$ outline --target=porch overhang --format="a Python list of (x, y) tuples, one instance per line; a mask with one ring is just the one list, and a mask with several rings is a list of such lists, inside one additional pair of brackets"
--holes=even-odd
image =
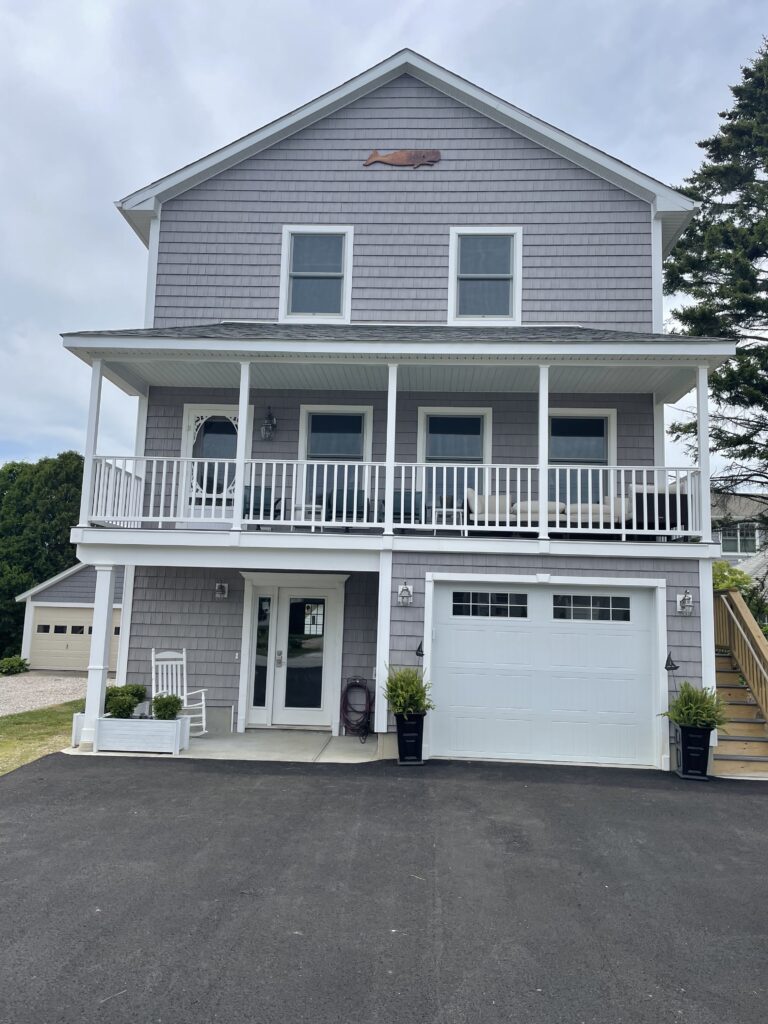
[(76, 333), (63, 335), (65, 347), (88, 365), (100, 358), (104, 376), (130, 395), (147, 394), (149, 387), (238, 388), (241, 362), (254, 363), (253, 388), (346, 391), (384, 391), (387, 387), (387, 366), (399, 364), (398, 391), (487, 392), (535, 392), (538, 365), (550, 365), (550, 390), (554, 393), (653, 393), (657, 402), (674, 402), (692, 389), (696, 367), (706, 365), (711, 371), (736, 352), (733, 340), (598, 330), (577, 327), (455, 328), (439, 325), (347, 325), (335, 327), (226, 323), (198, 327)]

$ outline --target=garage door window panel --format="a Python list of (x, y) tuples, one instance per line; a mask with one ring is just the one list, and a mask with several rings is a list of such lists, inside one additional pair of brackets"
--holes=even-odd
[(475, 592), (453, 591), (453, 615), (465, 617), (498, 618), (527, 618), (527, 594), (504, 592)]
[(628, 597), (598, 595), (553, 595), (553, 619), (561, 620), (630, 622), (630, 601)]
[(42, 634), (50, 634), (51, 629), (50, 624), (38, 624), (36, 629), (37, 633)]

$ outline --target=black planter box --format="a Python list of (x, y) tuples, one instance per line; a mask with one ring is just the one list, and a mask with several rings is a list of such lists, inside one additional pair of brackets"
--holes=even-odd
[(707, 780), (708, 776), (708, 766), (710, 747), (711, 728), (704, 728), (689, 726), (676, 726), (678, 753), (678, 762), (677, 773), (681, 778)]
[(399, 764), (422, 764), (422, 749), (423, 741), (424, 713), (411, 713), (407, 716), (400, 714), (395, 715), (397, 729), (398, 751)]

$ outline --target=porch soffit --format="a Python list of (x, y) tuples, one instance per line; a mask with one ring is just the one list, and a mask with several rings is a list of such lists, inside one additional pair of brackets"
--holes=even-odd
[[(693, 388), (695, 368), (693, 364), (634, 363), (588, 364), (574, 362), (550, 365), (550, 391), (554, 393), (655, 393), (667, 401), (676, 400)], [(402, 363), (398, 372), (398, 392), (492, 393), (534, 393), (538, 386), (538, 372), (536, 364), (446, 361), (429, 363)], [(387, 387), (387, 367), (385, 363), (353, 363), (322, 361), (293, 360), (278, 362), (257, 361), (252, 364), (252, 390), (297, 390), (312, 391), (385, 392)], [(167, 360), (106, 361), (111, 379), (141, 380), (146, 386), (180, 387), (207, 389), (237, 389), (239, 385), (239, 365), (235, 362)]]

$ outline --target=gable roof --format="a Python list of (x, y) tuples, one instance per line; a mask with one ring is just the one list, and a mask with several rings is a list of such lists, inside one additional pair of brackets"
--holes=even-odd
[(117, 202), (117, 207), (143, 241), (148, 245), (150, 224), (162, 204), (217, 174), (264, 150), (353, 102), (403, 74), (408, 74), (441, 92), (651, 204), (662, 225), (662, 247), (666, 254), (690, 221), (697, 207), (697, 203), (663, 183), (475, 85), (409, 49), (403, 49), (354, 78), (261, 128), (161, 178)]
[(19, 595), (15, 597), (15, 602), (20, 602), (32, 597), (41, 591), (46, 589), (54, 584), (62, 581), (86, 568), (85, 563), (76, 563), (75, 565), (50, 578)]

